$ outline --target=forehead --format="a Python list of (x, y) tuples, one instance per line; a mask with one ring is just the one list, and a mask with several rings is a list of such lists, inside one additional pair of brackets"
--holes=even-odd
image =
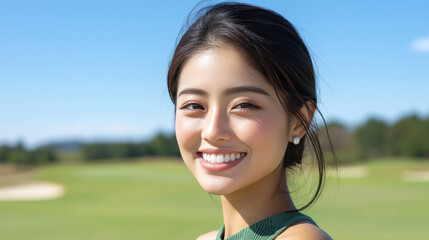
[(185, 64), (181, 73), (178, 86), (178, 90), (190, 87), (196, 87), (206, 89), (215, 89), (233, 87), (244, 85), (260, 87), (268, 91), (274, 91), (271, 85), (266, 80), (262, 74), (257, 71), (234, 49), (230, 47), (215, 47), (199, 52), (191, 57)]

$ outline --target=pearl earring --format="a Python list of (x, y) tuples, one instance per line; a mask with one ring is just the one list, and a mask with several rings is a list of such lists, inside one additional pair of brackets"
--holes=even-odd
[(300, 138), (298, 137), (294, 137), (293, 140), (294, 145), (298, 145), (300, 142)]

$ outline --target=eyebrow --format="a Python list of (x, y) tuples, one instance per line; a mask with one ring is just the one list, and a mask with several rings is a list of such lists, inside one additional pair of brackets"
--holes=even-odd
[(264, 95), (269, 95), (266, 91), (260, 88), (253, 86), (242, 86), (238, 87), (230, 88), (225, 91), (227, 95), (230, 95), (240, 93), (249, 92), (256, 93)]
[(178, 94), (178, 98), (179, 97), (182, 95), (199, 95), (206, 96), (209, 94), (205, 91), (200, 89), (194, 88), (187, 88), (183, 90)]
[[(249, 92), (256, 93), (264, 95), (269, 95), (266, 91), (260, 88), (252, 86), (242, 86), (238, 87), (235, 87), (227, 89), (225, 92), (226, 95), (233, 95), (233, 94)], [(193, 88), (186, 88), (179, 93), (178, 96), (179, 97), (182, 95), (190, 94), (191, 95), (196, 95), (207, 96), (208, 94), (207, 92), (201, 89)]]

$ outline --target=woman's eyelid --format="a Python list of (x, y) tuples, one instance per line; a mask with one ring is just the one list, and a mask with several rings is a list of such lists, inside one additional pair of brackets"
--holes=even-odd
[(233, 109), (238, 108), (236, 107), (245, 105), (248, 106), (244, 108), (248, 108), (259, 109), (261, 108), (260, 104), (253, 102), (255, 101), (249, 100), (241, 100), (234, 104), (234, 105)]
[[(203, 105), (195, 101), (191, 100), (189, 101), (187, 101), (181, 104), (181, 107), (180, 105), (179, 109), (188, 110), (202, 110), (204, 109)], [(195, 108), (190, 108), (192, 106)]]
[(193, 97), (183, 96), (179, 99), (178, 100), (178, 104), (179, 108), (183, 108), (181, 107), (188, 105), (190, 103), (197, 103), (197, 104), (199, 103), (198, 99), (197, 99)]
[[(237, 107), (241, 106), (243, 106), (238, 109), (261, 109), (262, 105), (256, 101), (251, 99), (240, 99), (236, 101), (233, 101), (231, 105), (231, 110), (237, 109)], [(188, 100), (184, 100), (178, 105), (178, 109), (189, 110), (204, 110), (206, 109), (205, 105), (201, 101), (194, 99), (186, 99)]]

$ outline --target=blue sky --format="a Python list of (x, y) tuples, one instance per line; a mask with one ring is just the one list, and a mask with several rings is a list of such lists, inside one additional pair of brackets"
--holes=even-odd
[[(0, 0), (0, 142), (12, 143), (21, 140), (28, 145), (37, 145), (54, 140), (77, 139), (91, 140), (108, 139), (124, 139), (139, 140), (149, 137), (157, 131), (173, 131), (173, 106), (170, 101), (165, 83), (167, 67), (174, 47), (177, 35), (188, 13), (200, 1), (92, 1)], [(313, 53), (317, 68), (321, 101), (320, 107), (327, 120), (338, 120), (350, 126), (354, 126), (373, 116), (392, 122), (405, 115), (415, 113), (425, 117), (429, 115), (429, 19), (427, 12), (429, 1), (305, 1), (270, 0), (266, 1), (245, 1), (278, 11), (295, 25)]]

